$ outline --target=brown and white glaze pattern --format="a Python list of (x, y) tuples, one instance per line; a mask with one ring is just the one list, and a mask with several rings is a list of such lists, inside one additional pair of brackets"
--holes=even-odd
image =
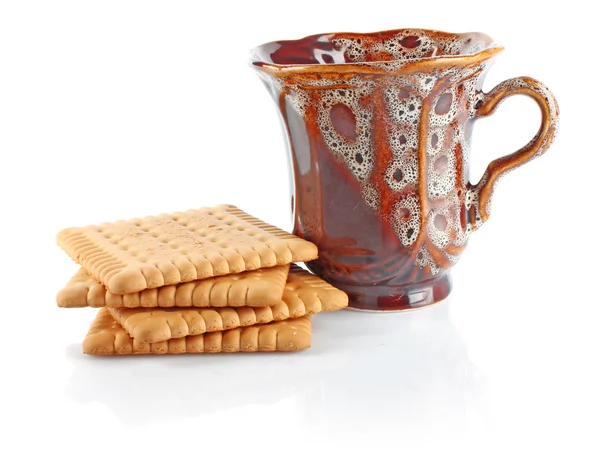
[[(558, 109), (551, 93), (539, 82), (529, 78), (518, 78), (504, 82), (487, 94), (481, 91), (482, 81), (495, 56), (502, 48), (494, 45), (489, 37), (478, 33), (456, 34), (410, 29), (368, 34), (338, 33), (308, 37), (301, 40), (272, 43), (257, 48), (253, 62), (278, 103), (287, 129), (295, 175), (295, 233), (316, 243), (319, 248), (319, 259), (308, 266), (316, 273), (350, 293), (351, 305), (376, 309), (389, 306), (384, 297), (392, 289), (434, 280), (448, 271), (465, 248), (469, 235), (488, 218), (494, 187), (501, 177), (515, 167), (543, 153), (552, 141), (557, 125)], [(543, 113), (542, 126), (530, 143), (514, 154), (492, 162), (478, 185), (471, 185), (468, 180), (470, 136), (474, 119), (491, 114), (503, 99), (517, 93), (529, 95), (537, 101)], [(374, 303), (361, 303), (344, 284), (385, 286)], [(446, 280), (446, 295), (451, 288)]]

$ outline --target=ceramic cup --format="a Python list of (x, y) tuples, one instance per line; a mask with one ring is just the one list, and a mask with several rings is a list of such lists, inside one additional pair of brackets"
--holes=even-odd
[[(450, 271), (467, 244), (469, 236), (488, 219), (494, 189), (501, 178), (511, 170), (543, 154), (552, 142), (558, 125), (558, 106), (551, 92), (541, 82), (525, 76), (504, 81), (487, 93), (482, 92), (483, 77), (502, 48), (483, 33), (456, 34), (418, 29), (403, 29), (372, 33), (334, 33), (314, 35), (299, 40), (270, 42), (253, 49), (251, 62), (275, 99), (285, 126), (293, 171), (293, 199), (294, 233), (317, 244), (320, 258), (307, 264), (313, 272), (349, 294), (351, 307), (372, 310), (401, 310), (433, 304), (445, 298), (451, 290)], [(478, 184), (469, 183), (469, 149), (473, 121), (492, 114), (505, 98), (519, 93), (533, 98), (542, 112), (541, 127), (529, 143), (517, 151), (491, 162)]]

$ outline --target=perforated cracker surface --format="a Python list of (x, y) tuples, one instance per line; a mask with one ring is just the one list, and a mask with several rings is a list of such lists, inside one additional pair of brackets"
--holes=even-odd
[(168, 340), (151, 344), (132, 339), (127, 333), (110, 314), (107, 309), (103, 308), (98, 313), (83, 343), (83, 352), (92, 355), (161, 354), (174, 354), (191, 353), (289, 351), (296, 351), (309, 348), (311, 341), (311, 318), (307, 316), (284, 321), (279, 321), (264, 325), (259, 325)]
[(233, 205), (222, 205), (214, 207), (104, 224), (79, 228), (68, 228), (58, 233), (57, 242), (76, 262), (80, 264), (98, 281), (104, 284), (109, 291), (116, 294), (124, 294), (222, 275), (316, 259), (318, 255), (315, 245), (248, 215)]
[(140, 342), (153, 343), (170, 339), (261, 324), (314, 314), (320, 312), (337, 310), (346, 307), (348, 303), (347, 295), (321, 279), (296, 266), (292, 266), (283, 294), (283, 300), (274, 306), (257, 307), (195, 308), (109, 308), (110, 312), (131, 337)]
[(150, 308), (161, 307), (182, 307), (269, 306), (274, 305), (281, 301), (289, 270), (289, 264), (274, 267), (216, 277), (168, 286), (122, 295), (112, 293), (106, 289), (104, 285), (95, 281), (82, 267), (57, 295), (57, 304), (61, 307), (120, 307), (133, 308), (146, 307)]

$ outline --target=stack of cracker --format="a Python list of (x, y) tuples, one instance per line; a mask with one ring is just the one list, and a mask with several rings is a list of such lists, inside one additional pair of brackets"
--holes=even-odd
[(317, 259), (317, 247), (311, 243), (263, 222), (230, 205), (216, 207), (64, 230), (58, 234), (57, 243), (82, 267), (58, 294), (57, 302), (60, 307), (100, 307), (99, 311), (83, 343), (83, 352), (93, 355), (200, 353), (212, 352), (298, 351), (311, 346), (311, 314), (345, 308), (348, 302), (346, 294), (292, 263)]

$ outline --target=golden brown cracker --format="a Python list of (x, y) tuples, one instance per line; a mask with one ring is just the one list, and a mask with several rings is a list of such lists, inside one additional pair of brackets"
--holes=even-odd
[(83, 342), (83, 351), (87, 354), (100, 356), (108, 355), (145, 354), (165, 354), (233, 352), (297, 351), (309, 348), (311, 343), (311, 321), (310, 316), (306, 316), (272, 323), (184, 337), (153, 343), (146, 343), (130, 337), (127, 333), (111, 315), (106, 308), (101, 308)]
[(109, 308), (110, 313), (133, 338), (141, 342), (153, 343), (170, 339), (260, 324), (328, 311), (338, 310), (347, 306), (348, 300), (347, 295), (321, 279), (296, 266), (292, 265), (284, 291), (282, 301), (273, 306), (257, 307), (193, 308)]
[(317, 248), (314, 244), (277, 228), (249, 215), (231, 204), (213, 207), (103, 224), (96, 226), (63, 229), (57, 236), (57, 242), (71, 258), (83, 266), (94, 279), (102, 283), (111, 293), (124, 294), (222, 275), (317, 259)]
[(304, 314), (313, 314), (321, 312), (333, 311), (342, 309), (348, 307), (348, 296), (342, 291), (333, 286), (319, 277), (310, 273), (297, 265), (291, 264), (289, 273), (283, 294), (283, 300), (288, 307), (295, 310), (301, 308)]
[(188, 307), (232, 307), (250, 306), (257, 307), (274, 305), (281, 301), (289, 270), (289, 264), (250, 271), (161, 287), (123, 295), (112, 293), (106, 289), (104, 285), (95, 281), (82, 267), (58, 294), (56, 300), (59, 307), (89, 307), (136, 308), (145, 307), (149, 308)]

